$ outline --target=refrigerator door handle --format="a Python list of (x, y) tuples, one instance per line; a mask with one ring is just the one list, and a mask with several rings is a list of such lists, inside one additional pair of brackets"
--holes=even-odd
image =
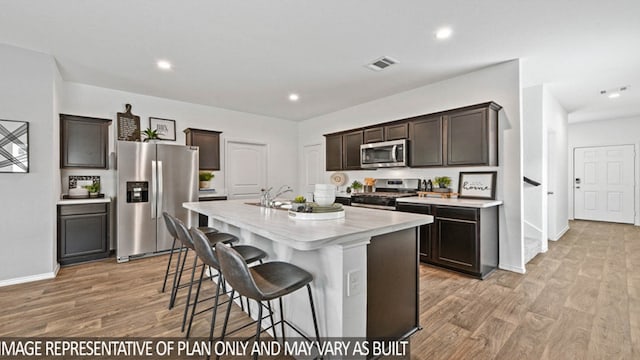
[(151, 190), (151, 219), (155, 219), (157, 215), (157, 162), (154, 160), (152, 160), (151, 163), (152, 168), (151, 173), (152, 173)]
[(163, 211), (162, 205), (163, 203), (163, 174), (162, 161), (157, 161), (158, 174), (157, 189), (157, 213), (159, 218), (162, 213)]

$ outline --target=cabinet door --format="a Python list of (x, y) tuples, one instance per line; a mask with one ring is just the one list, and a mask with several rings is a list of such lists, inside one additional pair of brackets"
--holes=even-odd
[(445, 117), (446, 129), (447, 153), (447, 165), (451, 166), (466, 165), (489, 165), (488, 138), (488, 128), (486, 110), (485, 108), (477, 109), (453, 113)]
[(200, 147), (199, 148), (199, 170), (220, 170), (220, 133), (221, 132), (195, 129), (186, 129), (186, 144)]
[(59, 218), (59, 261), (65, 263), (65, 258), (78, 257), (86, 257), (92, 255), (108, 253), (107, 228), (108, 221), (106, 212), (99, 214), (92, 214), (61, 216)]
[[(432, 243), (432, 224), (428, 224), (426, 225), (422, 225), (419, 230), (420, 240), (419, 249), (420, 261), (426, 262), (430, 262), (433, 260)], [(431, 215), (431, 205), (421, 205), (402, 203), (398, 203), (396, 207), (398, 211), (422, 214)]]
[(355, 131), (343, 135), (343, 170), (353, 170), (361, 168), (361, 163), (360, 159), (361, 153), (360, 147), (363, 143), (363, 131)]
[(408, 123), (399, 124), (386, 126), (385, 127), (385, 141), (397, 140), (406, 139), (409, 137)]
[(442, 141), (442, 118), (438, 116), (436, 117), (424, 117), (415, 119), (409, 123), (410, 146), (410, 163), (412, 167), (439, 166), (443, 166)]
[(384, 128), (382, 127), (378, 127), (374, 128), (366, 129), (364, 131), (364, 143), (369, 143), (380, 142), (385, 141), (384, 132)]
[(443, 265), (462, 270), (475, 273), (479, 272), (479, 226), (477, 218), (477, 211), (474, 209), (456, 209), (441, 207), (436, 207), (435, 214), (435, 229), (434, 233), (435, 249), (434, 253), (436, 262)]
[(100, 119), (61, 114), (60, 117), (60, 168), (97, 168), (108, 169), (107, 157), (108, 149), (108, 127), (112, 120)]
[(326, 138), (326, 145), (325, 149), (326, 153), (326, 171), (335, 171), (342, 170), (343, 148), (343, 144), (342, 135), (327, 135)]

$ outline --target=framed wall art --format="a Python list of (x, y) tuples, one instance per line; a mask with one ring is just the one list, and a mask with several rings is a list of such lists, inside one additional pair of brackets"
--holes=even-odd
[(0, 173), (29, 173), (29, 123), (24, 121), (0, 120)]
[(164, 140), (176, 141), (176, 121), (174, 120), (151, 117), (149, 119), (149, 129), (156, 130), (158, 135), (159, 139)]
[(460, 172), (458, 186), (458, 197), (460, 198), (479, 199), (494, 200), (496, 192), (496, 180), (497, 172)]

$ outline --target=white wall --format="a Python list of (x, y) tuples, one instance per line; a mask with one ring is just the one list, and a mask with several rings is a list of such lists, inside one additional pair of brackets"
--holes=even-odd
[(553, 192), (545, 198), (549, 201), (542, 206), (549, 209), (548, 226), (548, 238), (551, 240), (558, 240), (569, 228), (569, 214), (567, 206), (569, 197), (567, 186), (571, 176), (569, 175), (568, 152), (567, 144), (568, 138), (568, 115), (566, 111), (549, 91), (545, 87), (543, 93), (543, 116), (547, 133), (548, 141), (545, 142), (548, 150), (547, 165), (547, 185), (543, 190), (543, 197), (545, 192)]
[(2, 203), (0, 213), (0, 285), (6, 285), (11, 283), (53, 277), (57, 268), (56, 257), (56, 207), (55, 202), (59, 196), (56, 184), (59, 177), (58, 164), (55, 160), (58, 152), (58, 135), (54, 120), (56, 116), (54, 91), (59, 79), (53, 58), (49, 55), (0, 44), (0, 119), (29, 121), (29, 173), (23, 174), (0, 173), (0, 197)]
[[(491, 170), (498, 170), (497, 198), (504, 201), (504, 205), (500, 209), (500, 267), (509, 270), (524, 272), (522, 222), (522, 142), (521, 117), (520, 60), (514, 60), (433, 84), (304, 121), (299, 125), (299, 154), (305, 145), (322, 143), (324, 148), (324, 134), (368, 125), (490, 101), (494, 101), (503, 106), (499, 121), (499, 168), (486, 167), (481, 168), (401, 169), (366, 171), (347, 171), (350, 181), (357, 179), (361, 180), (365, 177), (399, 177), (430, 178), (441, 175), (451, 176), (454, 182), (451, 186), (457, 189), (458, 171)], [(302, 178), (303, 165), (301, 155), (299, 160), (299, 177)], [(326, 172), (325, 177), (328, 183), (330, 173)]]
[(524, 214), (524, 237), (529, 238), (535, 238), (539, 245), (536, 252), (546, 251), (547, 231), (547, 146), (547, 132), (543, 114), (543, 84), (523, 89), (523, 135), (523, 175), (542, 184), (538, 187), (523, 183)]
[[(212, 181), (212, 188), (225, 190), (224, 172), (225, 166), (225, 139), (254, 141), (268, 144), (268, 185), (276, 187), (285, 184), (295, 186), (297, 157), (297, 132), (296, 123), (290, 121), (167, 99), (76, 83), (66, 82), (64, 86), (64, 99), (60, 108), (61, 113), (85, 116), (113, 119), (110, 129), (110, 151), (114, 152), (117, 127), (116, 112), (124, 112), (127, 103), (132, 105), (132, 113), (140, 117), (141, 128), (146, 129), (149, 125), (149, 117), (155, 117), (176, 120), (176, 140), (173, 144), (185, 144), (184, 129), (189, 127), (210, 130), (222, 131), (221, 138), (221, 171), (214, 171), (215, 177)], [(100, 175), (103, 182), (103, 192), (108, 195), (115, 196), (115, 170), (64, 170), (63, 175), (63, 190), (67, 188), (68, 175)]]
[[(579, 147), (620, 145), (629, 144), (634, 145), (636, 150), (635, 165), (635, 183), (640, 185), (640, 158), (637, 154), (640, 147), (640, 116), (635, 116), (627, 118), (577, 123), (573, 123), (568, 126), (568, 147), (569, 151), (568, 158), (568, 182), (564, 184), (568, 190), (568, 197), (567, 201), (569, 217), (573, 219), (574, 213), (573, 186), (574, 148)], [(635, 224), (640, 225), (639, 211), (640, 207), (640, 192), (636, 184), (635, 194)]]

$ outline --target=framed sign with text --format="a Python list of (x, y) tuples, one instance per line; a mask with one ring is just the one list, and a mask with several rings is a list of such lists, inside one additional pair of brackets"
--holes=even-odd
[(497, 172), (460, 172), (458, 186), (458, 198), (480, 199), (493, 200), (495, 199), (496, 189), (496, 180)]
[(149, 129), (157, 131), (158, 138), (162, 140), (176, 141), (176, 122), (175, 120), (150, 117), (149, 120)]

